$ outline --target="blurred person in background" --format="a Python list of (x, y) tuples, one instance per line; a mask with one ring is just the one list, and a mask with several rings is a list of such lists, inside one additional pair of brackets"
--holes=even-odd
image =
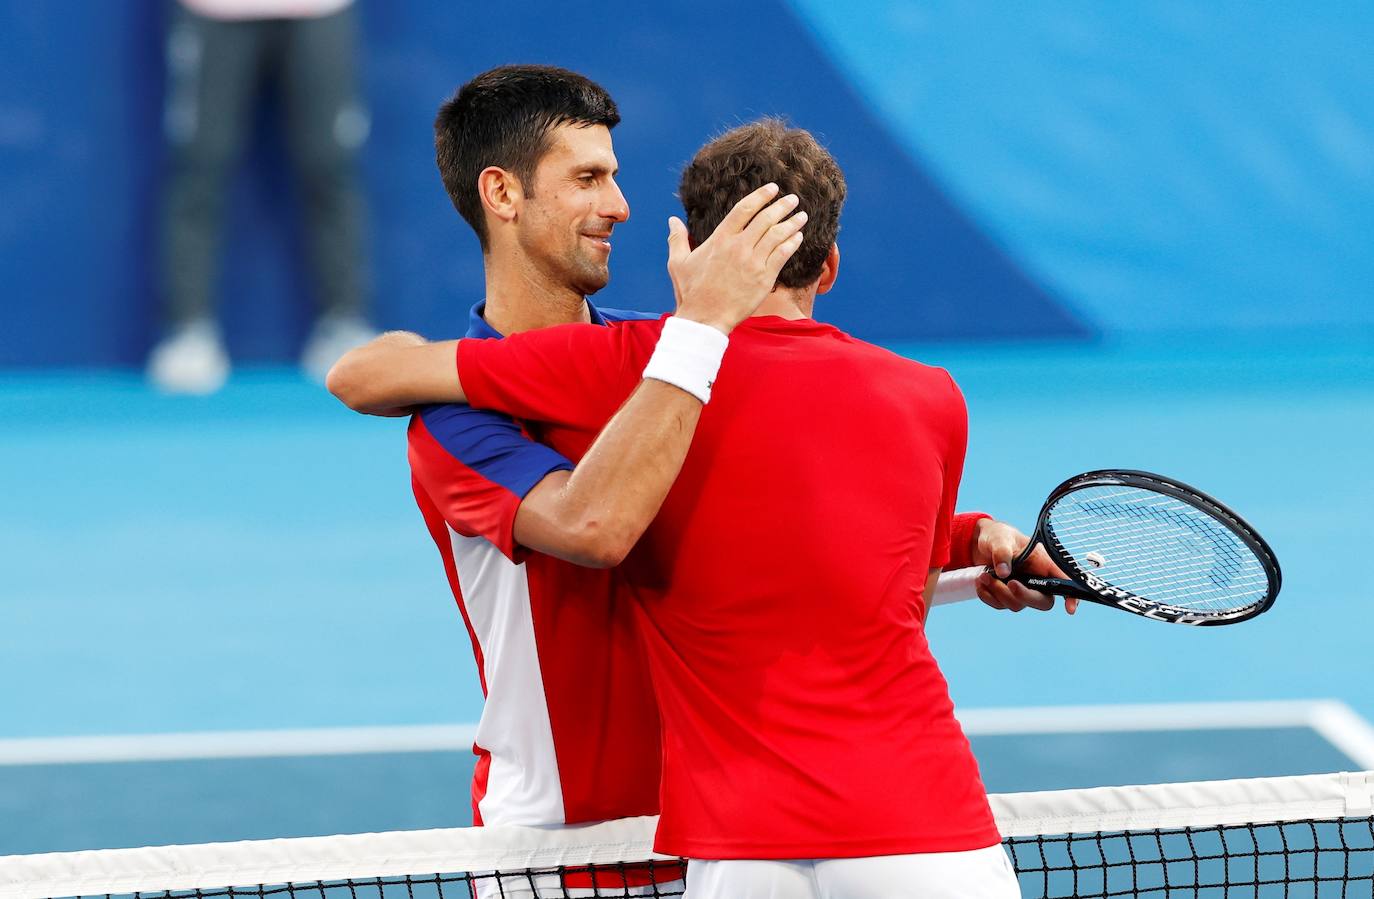
[(319, 381), (343, 352), (375, 336), (366, 318), (365, 202), (356, 173), (356, 156), (369, 132), (369, 117), (358, 88), (356, 73), (356, 16), (351, 0), (180, 0), (174, 4), (166, 48), (168, 79), (164, 126), (169, 152), (169, 170), (160, 222), (160, 268), (165, 333), (150, 355), (147, 374), (158, 387), (176, 393), (210, 393), (223, 386), (231, 365), (216, 317), (215, 291), (227, 184), (251, 130), (264, 84), (280, 92), (289, 153), (300, 190), (318, 302), (317, 318), (300, 357), (304, 370)]

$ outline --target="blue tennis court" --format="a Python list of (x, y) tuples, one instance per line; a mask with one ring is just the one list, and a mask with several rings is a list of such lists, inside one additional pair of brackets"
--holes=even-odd
[[(1, 852), (466, 824), (471, 734), (481, 701), (466, 634), (410, 494), (401, 423), (356, 417), (294, 373), (264, 369), (243, 374), (213, 399), (164, 399), (132, 375), (83, 373), (7, 377), (0, 388), (0, 489), (7, 565), (0, 670), (4, 682)], [(993, 612), (977, 602), (935, 610), (929, 631), (992, 791), (1317, 772), (1374, 765), (1369, 640), (1374, 613), (1358, 576), (1360, 536), (1374, 528), (1374, 484), (1362, 471), (1374, 434), (1374, 344), (1358, 335), (1312, 342), (1261, 340), (1204, 347), (1171, 342), (899, 348), (951, 368), (968, 397), (973, 432), (961, 506), (988, 510), (1028, 528), (1046, 490), (1071, 473), (1104, 465), (1155, 469), (1199, 484), (1245, 514), (1270, 540), (1285, 567), (1285, 591), (1270, 614), (1232, 629), (1174, 628), (1091, 606), (1077, 615)], [(167, 737), (210, 733), (208, 742)]]

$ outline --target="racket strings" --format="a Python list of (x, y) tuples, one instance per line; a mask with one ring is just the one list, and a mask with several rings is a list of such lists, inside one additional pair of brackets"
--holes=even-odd
[(1071, 531), (1061, 531), (1058, 541), (1068, 556), (1079, 560), (1079, 570), (1091, 571), (1107, 582), (1156, 603), (1196, 610), (1231, 608), (1244, 603), (1248, 596), (1256, 601), (1263, 596), (1267, 581), (1261, 574), (1238, 578), (1228, 573), (1224, 579), (1229, 582), (1227, 590), (1217, 586), (1220, 579), (1213, 570), (1216, 558), (1174, 535), (1146, 537), (1135, 531), (1128, 540), (1104, 541), (1089, 539), (1093, 555), (1087, 559), (1107, 560), (1104, 571), (1082, 563), (1083, 553)]
[[(1224, 588), (1241, 570), (1244, 561), (1231, 545), (1234, 541), (1230, 532), (1217, 526), (1212, 518), (1200, 515), (1191, 506), (1182, 506), (1186, 513), (1162, 503), (1133, 504), (1103, 499), (1081, 503), (1082, 512), (1109, 518), (1125, 518), (1124, 527), (1129, 531), (1143, 523), (1154, 525), (1161, 519), (1195, 535), (1198, 540), (1205, 542), (1214, 554), (1215, 562), (1211, 570), (1217, 586)], [(1202, 556), (1203, 550), (1198, 547), (1198, 554)]]
[(1080, 574), (1089, 574), (1109, 584), (1157, 604), (1193, 611), (1228, 611), (1257, 604), (1266, 598), (1270, 583), (1265, 566), (1230, 528), (1183, 500), (1143, 488), (1100, 485), (1075, 490), (1058, 499), (1046, 516), (1046, 534)]
[[(1098, 570), (1089, 565), (1080, 565), (1080, 570), (1092, 571), (1099, 578), (1154, 602), (1187, 608), (1232, 607), (1235, 601), (1249, 593), (1262, 593), (1268, 582), (1262, 576), (1228, 577), (1222, 586), (1212, 569), (1214, 560), (1202, 555), (1182, 553), (1165, 541), (1136, 539), (1112, 543), (1092, 541), (1096, 557), (1110, 559), (1109, 570)], [(1062, 539), (1067, 556), (1075, 556), (1074, 539), (1067, 537)]]
[[(1151, 573), (1138, 570), (1131, 582), (1134, 586), (1130, 591), (1157, 601), (1184, 607), (1194, 607), (1208, 602), (1208, 598), (1188, 599), (1196, 591), (1198, 578), (1206, 579), (1212, 588), (1231, 596), (1257, 592), (1262, 595), (1268, 586), (1268, 578), (1263, 568), (1256, 564), (1249, 566), (1228, 546), (1224, 558), (1213, 559), (1204, 553), (1182, 558), (1175, 554), (1170, 555), (1174, 568)], [(1074, 544), (1074, 535), (1061, 528), (1056, 529), (1056, 540), (1064, 554), (1080, 561), (1080, 569), (1123, 588), (1121, 560), (1145, 555), (1151, 551), (1162, 557), (1169, 549), (1159, 538), (1142, 534), (1138, 527), (1118, 527), (1093, 530), (1091, 552), (1101, 559), (1110, 560), (1110, 570), (1097, 570), (1091, 563), (1084, 565), (1076, 548), (1064, 544)], [(1214, 570), (1214, 562), (1227, 568), (1224, 576), (1218, 576)]]

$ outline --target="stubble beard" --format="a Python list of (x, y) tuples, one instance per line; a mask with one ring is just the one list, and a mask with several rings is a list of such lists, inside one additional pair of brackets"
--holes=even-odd
[(570, 284), (575, 286), (584, 296), (590, 296), (606, 286), (610, 278), (608, 261), (595, 259), (580, 247), (576, 247), (568, 254), (563, 263)]

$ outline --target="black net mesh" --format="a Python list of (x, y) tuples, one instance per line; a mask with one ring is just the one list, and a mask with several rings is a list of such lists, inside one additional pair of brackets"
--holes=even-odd
[[(1374, 772), (1355, 773), (996, 795), (989, 797), (1025, 899), (1144, 897), (1148, 899), (1276, 899), (1280, 897), (1374, 899)], [(23, 856), (0, 857), (0, 899), (80, 895), (130, 895), (152, 897), (299, 897), (419, 899), (426, 897), (533, 899), (540, 897), (683, 897), (688, 864), (652, 855), (655, 818), (636, 818), (570, 828), (488, 827)]]
[(1364, 818), (1335, 821), (1295, 821), (1271, 824), (1024, 837), (1006, 841), (1025, 897), (1100, 899), (1111, 897), (1146, 897), (1164, 899), (1191, 897), (1374, 897), (1374, 821)]

